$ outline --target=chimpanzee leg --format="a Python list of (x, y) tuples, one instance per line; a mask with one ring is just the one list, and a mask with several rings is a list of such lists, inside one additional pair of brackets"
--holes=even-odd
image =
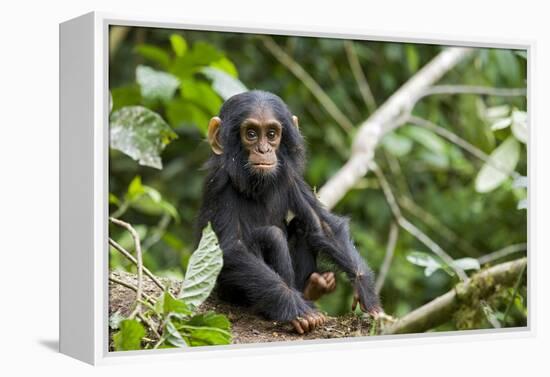
[(310, 276), (312, 273), (317, 271), (317, 265), (316, 261), (317, 257), (317, 252), (309, 247), (307, 240), (302, 227), (298, 220), (294, 219), (290, 223), (288, 227), (290, 252), (295, 274), (295, 288), (300, 291), (303, 292)]
[(287, 240), (286, 235), (281, 229), (275, 226), (265, 226), (255, 230), (253, 236), (256, 243), (261, 251), (264, 261), (286, 282), (289, 287), (295, 287), (295, 276)]

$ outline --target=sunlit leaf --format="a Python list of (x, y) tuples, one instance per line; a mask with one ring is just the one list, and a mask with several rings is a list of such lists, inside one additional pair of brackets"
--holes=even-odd
[(189, 305), (193, 307), (198, 307), (210, 294), (216, 282), (217, 277), (223, 265), (223, 254), (218, 242), (216, 235), (209, 223), (203, 231), (199, 245), (190, 258), (184, 281), (178, 298), (182, 299)]
[(205, 67), (200, 71), (212, 81), (212, 86), (215, 91), (225, 100), (236, 94), (248, 91), (246, 87), (242, 82), (223, 71), (219, 69), (211, 67)]
[[(493, 163), (485, 163), (476, 178), (475, 185), (476, 192), (483, 193), (490, 192), (499, 186), (506, 180), (508, 176), (505, 172), (510, 172), (514, 170), (519, 159), (519, 154), (520, 150), (519, 145), (515, 138), (509, 136), (502, 144), (497, 147), (489, 157), (489, 160)], [(499, 169), (495, 168), (493, 165), (499, 166)]]
[(183, 300), (174, 298), (169, 292), (164, 292), (161, 299), (163, 303), (163, 312), (165, 315), (170, 313), (174, 313), (187, 315), (191, 315), (192, 312), (187, 304)]
[(514, 180), (513, 187), (516, 188), (527, 188), (528, 186), (528, 177), (524, 176), (520, 176)]
[(177, 57), (182, 57), (187, 52), (188, 46), (186, 41), (181, 35), (177, 34), (173, 34), (170, 36), (170, 40), (172, 48)]
[(110, 116), (110, 146), (124, 153), (137, 161), (142, 165), (153, 167), (158, 169), (162, 169), (162, 164), (160, 156), (163, 149), (173, 140), (177, 138), (177, 136), (163, 119), (156, 113), (144, 107), (138, 106), (130, 106), (119, 109)]
[(413, 143), (411, 139), (407, 137), (399, 135), (394, 132), (392, 132), (385, 135), (382, 140), (382, 144), (386, 150), (395, 156), (400, 157), (407, 155), (411, 151)]
[(429, 150), (437, 154), (445, 154), (446, 150), (446, 142), (440, 137), (430, 130), (424, 128), (412, 126), (404, 128), (403, 131), (411, 138), (422, 145)]
[(237, 69), (233, 63), (228, 58), (224, 57), (223, 58), (210, 64), (211, 67), (216, 68), (227, 73), (228, 74), (233, 77), (236, 78), (238, 77), (238, 73)]
[(510, 106), (506, 105), (502, 105), (500, 106), (496, 106), (485, 109), (485, 117), (489, 119), (490, 120), (494, 120), (508, 116), (510, 112)]
[(141, 349), (141, 339), (146, 335), (145, 329), (142, 324), (138, 321), (134, 319), (127, 319), (120, 322), (119, 326), (120, 330), (113, 335), (114, 347), (116, 351), (137, 350)]
[(503, 129), (509, 127), (512, 123), (512, 119), (509, 117), (505, 117), (507, 118), (502, 118), (494, 122), (491, 126), (491, 130), (494, 131)]
[(129, 202), (132, 207), (144, 213), (152, 215), (160, 215), (165, 213), (171, 216), (177, 221), (179, 221), (179, 215), (175, 207), (171, 204), (163, 199), (161, 194), (155, 189), (147, 185), (143, 185), (140, 176), (136, 176), (131, 182), (128, 188), (125, 198), (127, 202)]
[(518, 202), (517, 209), (527, 209), (528, 207), (528, 203), (527, 199), (523, 199)]
[(140, 87), (142, 97), (149, 101), (161, 100), (165, 102), (170, 100), (173, 96), (180, 84), (178, 78), (168, 73), (155, 70), (150, 67), (139, 65), (136, 69), (136, 79)]
[(516, 139), (525, 144), (527, 143), (528, 134), (527, 121), (527, 113), (523, 111), (514, 110), (512, 114), (512, 132)]

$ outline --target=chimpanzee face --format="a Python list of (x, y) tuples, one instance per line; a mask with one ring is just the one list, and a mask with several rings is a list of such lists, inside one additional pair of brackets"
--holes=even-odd
[(240, 137), (242, 146), (248, 153), (248, 160), (247, 165), (253, 173), (260, 174), (268, 174), (276, 171), (278, 162), (277, 155), (277, 151), (280, 145), (283, 127), (273, 114), (271, 110), (267, 109), (262, 109), (246, 118), (240, 125)]

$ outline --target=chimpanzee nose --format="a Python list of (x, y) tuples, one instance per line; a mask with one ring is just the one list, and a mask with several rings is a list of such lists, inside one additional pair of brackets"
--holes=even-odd
[(258, 151), (263, 154), (269, 152), (269, 145), (266, 143), (260, 143), (258, 147)]

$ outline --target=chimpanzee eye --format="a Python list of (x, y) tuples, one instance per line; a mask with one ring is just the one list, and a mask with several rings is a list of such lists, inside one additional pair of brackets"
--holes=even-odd
[(271, 140), (272, 140), (276, 137), (276, 133), (275, 130), (271, 129), (270, 129), (267, 134), (267, 137)]
[(253, 140), (256, 139), (257, 135), (255, 131), (252, 129), (248, 129), (246, 135), (249, 140)]

